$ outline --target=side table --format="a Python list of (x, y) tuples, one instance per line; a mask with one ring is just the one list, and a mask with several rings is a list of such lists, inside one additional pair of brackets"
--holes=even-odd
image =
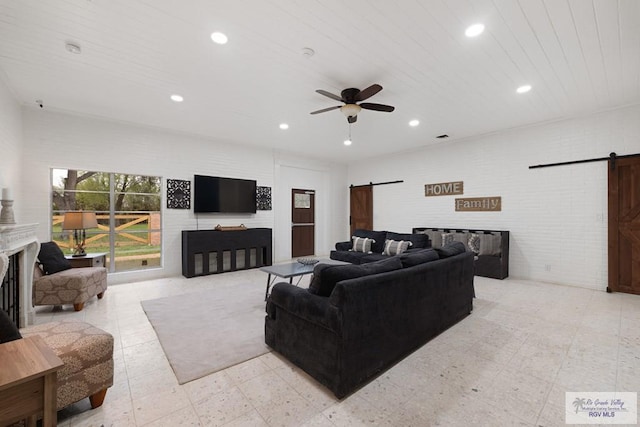
[(0, 344), (0, 358), (2, 365), (0, 372), (0, 425), (8, 425), (26, 419), (26, 427), (35, 427), (38, 416), (42, 415), (42, 427), (56, 426), (57, 422), (56, 401), (57, 385), (57, 371), (63, 366), (62, 362), (40, 337), (34, 336)]
[(104, 267), (106, 264), (106, 253), (87, 253), (86, 256), (78, 257), (74, 257), (70, 255), (66, 255), (65, 258), (70, 261), (72, 268), (93, 267)]

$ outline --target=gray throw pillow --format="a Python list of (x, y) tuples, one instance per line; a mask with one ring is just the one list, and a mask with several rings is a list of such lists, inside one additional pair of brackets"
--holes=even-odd
[(385, 255), (393, 256), (398, 255), (404, 252), (411, 246), (411, 242), (402, 240), (398, 241), (394, 240), (387, 240), (385, 241), (385, 245), (383, 253)]
[(480, 249), (478, 255), (495, 256), (501, 256), (501, 236), (493, 234), (480, 234)]

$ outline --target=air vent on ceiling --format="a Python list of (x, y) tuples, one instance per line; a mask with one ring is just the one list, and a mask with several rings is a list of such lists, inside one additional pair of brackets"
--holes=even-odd
[(443, 134), (435, 137), (438, 139), (444, 139), (450, 137), (446, 134)]

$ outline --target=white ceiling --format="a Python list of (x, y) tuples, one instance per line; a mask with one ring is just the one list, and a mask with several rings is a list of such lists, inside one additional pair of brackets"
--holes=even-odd
[[(0, 67), (6, 81), (21, 103), (34, 107), (36, 98), (44, 101), (44, 108), (155, 126), (241, 144), (250, 144), (344, 162), (438, 143), (434, 136), (447, 133), (451, 140), (640, 102), (640, 0), (163, 0), (0, 0)], [(346, 87), (364, 88), (377, 82), (385, 89), (367, 101), (396, 106), (392, 114), (363, 110), (352, 128), (353, 146), (342, 146), (350, 128), (339, 110), (312, 116), (308, 112), (340, 104), (315, 92), (318, 88), (337, 94)], [(465, 27), (478, 21), (486, 25), (485, 33), (473, 39), (464, 36)], [(228, 45), (215, 45), (209, 37), (216, 30), (228, 34)], [(66, 41), (81, 45), (80, 56), (65, 51)], [(514, 91), (523, 83), (534, 86), (530, 93), (519, 95)], [(168, 98), (175, 92), (185, 97), (179, 105)], [(316, 51), (311, 58), (301, 54), (306, 46)], [(414, 117), (422, 123), (414, 129), (407, 125)], [(291, 126), (285, 132), (277, 126), (284, 121)]]

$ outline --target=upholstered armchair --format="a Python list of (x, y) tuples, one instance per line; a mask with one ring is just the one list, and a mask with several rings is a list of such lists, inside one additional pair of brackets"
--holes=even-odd
[(0, 309), (0, 353), (4, 343), (30, 336), (39, 336), (63, 362), (64, 366), (57, 372), (57, 398), (56, 405), (58, 410), (88, 397), (92, 408), (96, 408), (102, 405), (108, 388), (113, 384), (114, 368), (113, 354), (114, 340), (112, 335), (85, 322), (73, 321), (65, 321), (51, 322), (25, 328), (19, 331), (4, 311)]
[(65, 364), (57, 373), (57, 409), (59, 410), (71, 404), (88, 397), (92, 408), (96, 408), (102, 405), (108, 388), (113, 385), (114, 367), (113, 355), (114, 339), (112, 335), (85, 322), (71, 321), (59, 321), (28, 327), (20, 331), (23, 337), (39, 335), (54, 352)]
[(34, 306), (73, 304), (75, 311), (82, 310), (86, 301), (95, 296), (101, 299), (107, 288), (107, 275), (106, 268), (98, 267), (72, 268), (55, 242), (47, 242), (42, 244), (34, 270), (32, 292)]

